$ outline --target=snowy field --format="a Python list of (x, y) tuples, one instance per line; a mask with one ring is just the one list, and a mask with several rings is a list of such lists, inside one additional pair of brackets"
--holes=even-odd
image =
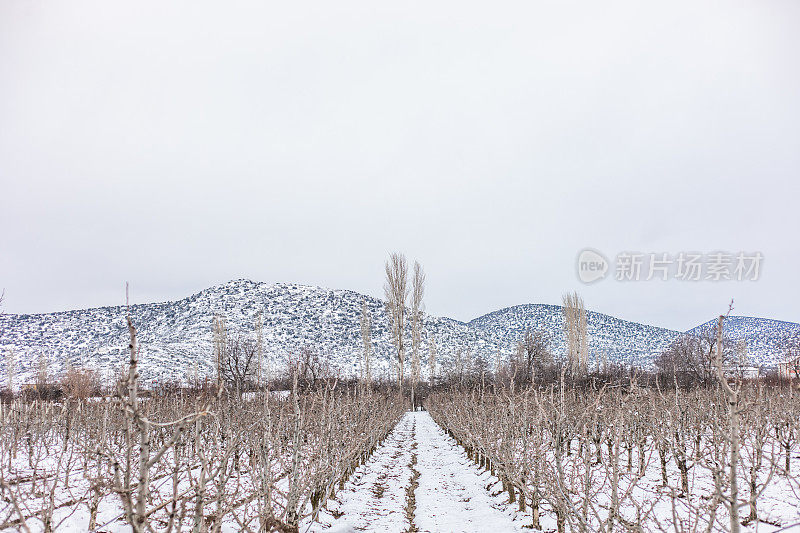
[(312, 530), (316, 532), (382, 531), (389, 533), (400, 533), (408, 531), (435, 532), (484, 532), (490, 524), (493, 531), (524, 532), (525, 517), (514, 512), (498, 489), (499, 480), (477, 466), (466, 457), (466, 453), (435, 423), (427, 412), (407, 412), (386, 442), (370, 461), (358, 469), (342, 491), (337, 494)]
[[(403, 412), (396, 395), (319, 392), (299, 395), (270, 395), (225, 405), (192, 425), (170, 446), (171, 427), (153, 427), (151, 458), (160, 447), (165, 453), (150, 465), (147, 495), (142, 504), (153, 531), (305, 531), (314, 533), (360, 531), (402, 532), (641, 531), (728, 531), (730, 526), (724, 498), (729, 491), (727, 442), (717, 399), (701, 391), (677, 398), (645, 394), (583, 396), (576, 390), (565, 395), (529, 390), (523, 393), (457, 392), (437, 393), (426, 402), (430, 411)], [(0, 412), (0, 530), (128, 532), (123, 487), (137, 494), (137, 445), (130, 449), (130, 470), (127, 466), (125, 421), (114, 402), (78, 404), (17, 404)], [(742, 411), (741, 450), (738, 479), (743, 532), (800, 531), (800, 452), (796, 419), (798, 399), (777, 395), (748, 399)], [(192, 406), (155, 399), (142, 403), (154, 419), (172, 419)], [(752, 502), (758, 519), (747, 520)], [(123, 481), (128, 470), (132, 483)]]
[[(156, 531), (287, 531), (311, 522), (315, 511), (331, 489), (349, 478), (356, 466), (366, 460), (393, 428), (402, 413), (394, 395), (334, 393), (324, 390), (291, 397), (271, 395), (247, 401), (214, 400), (158, 398), (140, 402), (139, 409), (152, 420), (184, 420), (183, 425), (169, 422), (150, 422), (146, 440), (136, 424), (129, 424), (118, 402), (12, 404), (0, 406), (0, 529), (8, 531), (130, 531), (130, 509), (125, 509), (128, 497), (135, 513), (138, 502), (149, 526)], [(149, 441), (149, 450), (139, 445)]]
[[(700, 390), (674, 395), (642, 390), (635, 394), (599, 393), (583, 390), (559, 392), (527, 390), (520, 393), (443, 393), (428, 399), (432, 417), (464, 446), (472, 460), (505, 480), (506, 502), (513, 503), (529, 517), (526, 524), (545, 531), (729, 531), (730, 521), (727, 504), (732, 493), (731, 445), (724, 401), (714, 391)], [(738, 408), (740, 420), (737, 468), (739, 515), (742, 531), (800, 531), (800, 452), (797, 445), (798, 398), (765, 391), (750, 391)]]

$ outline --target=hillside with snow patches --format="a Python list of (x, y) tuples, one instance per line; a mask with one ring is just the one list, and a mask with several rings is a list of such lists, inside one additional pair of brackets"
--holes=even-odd
[[(255, 338), (259, 311), (263, 316), (263, 337), (267, 364), (274, 370), (283, 368), (288, 358), (307, 347), (348, 375), (357, 373), (362, 345), (360, 329), (361, 302), (365, 300), (373, 320), (374, 376), (389, 376), (392, 371), (392, 347), (387, 316), (381, 300), (355, 292), (284, 283), (270, 284), (236, 279), (173, 302), (131, 305), (131, 315), (139, 332), (141, 372), (144, 381), (183, 380), (196, 364), (201, 373), (212, 373), (212, 319), (217, 313), (226, 317), (228, 337), (242, 336)], [(68, 364), (93, 368), (108, 376), (125, 365), (128, 339), (123, 305), (45, 314), (0, 314), (0, 350), (4, 355), (0, 378), (5, 379), (7, 355), (11, 349), (15, 352), (17, 384), (32, 381), (39, 359), (43, 353), (53, 374), (61, 373)], [(551, 338), (551, 351), (558, 357), (564, 354), (563, 318), (560, 306), (532, 304), (498, 310), (466, 323), (425, 314), (423, 329), (437, 340), (440, 368), (449, 366), (458, 350), (486, 359), (490, 365), (513, 352), (515, 343), (526, 328), (546, 330)], [(654, 356), (664, 349), (680, 332), (627, 321), (590, 311), (587, 317), (590, 340), (590, 365), (605, 353), (610, 361), (639, 366), (649, 366)], [(729, 318), (734, 338), (747, 338), (752, 360), (758, 364), (772, 364), (781, 359), (786, 339), (799, 338), (800, 324), (741, 317)]]
[[(756, 365), (770, 366), (785, 359), (788, 346), (800, 346), (800, 324), (771, 319), (740, 316), (729, 316), (724, 319), (724, 330), (726, 337), (736, 342), (743, 340), (746, 342), (749, 357), (751, 362)], [(696, 327), (686, 332), (692, 334), (701, 334), (710, 330), (715, 330), (717, 326), (716, 318)]]
[[(653, 358), (681, 334), (680, 332), (623, 320), (607, 315), (587, 310), (587, 328), (589, 336), (589, 356), (590, 366), (601, 359), (604, 352), (609, 361), (631, 366), (639, 366), (646, 367), (652, 363)], [(564, 318), (561, 306), (542, 304), (525, 304), (502, 309), (474, 319), (467, 324), (472, 328), (481, 332), (483, 338), (490, 342), (501, 343), (506, 339), (519, 339), (527, 329), (545, 329), (551, 338), (551, 350), (557, 357), (566, 353), (563, 326)]]

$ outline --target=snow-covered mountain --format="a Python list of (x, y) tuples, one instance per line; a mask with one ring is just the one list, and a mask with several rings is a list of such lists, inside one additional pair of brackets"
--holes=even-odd
[[(260, 311), (263, 317), (263, 337), (267, 361), (275, 371), (283, 367), (287, 359), (307, 347), (345, 372), (356, 372), (362, 347), (360, 321), (362, 301), (366, 302), (373, 319), (374, 373), (382, 376), (390, 373), (393, 350), (389, 335), (389, 324), (381, 300), (350, 291), (280, 283), (272, 285), (246, 280), (234, 280), (202, 291), (179, 301), (131, 305), (131, 315), (139, 332), (142, 377), (147, 381), (182, 380), (196, 363), (201, 373), (212, 370), (212, 318), (218, 314), (225, 316), (228, 336), (255, 336)], [(0, 351), (6, 361), (10, 349), (15, 353), (17, 383), (31, 382), (40, 357), (47, 358), (50, 371), (55, 374), (62, 372), (67, 363), (90, 367), (107, 374), (125, 365), (127, 341), (124, 306), (116, 306), (36, 315), (0, 314)], [(473, 357), (483, 357), (491, 364), (513, 352), (515, 343), (526, 328), (546, 330), (551, 338), (551, 349), (557, 356), (564, 353), (561, 306), (531, 304), (512, 307), (493, 312), (466, 323), (443, 317), (425, 315), (424, 328), (428, 335), (437, 339), (439, 365), (447, 367), (458, 350), (469, 351)], [(595, 361), (604, 351), (610, 361), (647, 366), (680, 332), (621, 320), (604, 314), (589, 312), (590, 361)], [(773, 362), (781, 358), (777, 351), (786, 335), (795, 335), (800, 329), (798, 324), (774, 322), (769, 328), (753, 325), (764, 319), (745, 319), (752, 325), (740, 328), (743, 335), (756, 337), (750, 344), (750, 353), (758, 362)], [(6, 363), (0, 366), (0, 379), (5, 379)]]
[[(362, 301), (366, 302), (373, 319), (374, 373), (381, 375), (390, 368), (391, 347), (388, 320), (381, 300), (349, 291), (280, 283), (272, 285), (245, 280), (236, 280), (225, 284), (209, 288), (187, 298), (172, 302), (131, 305), (130, 314), (137, 328), (141, 354), (141, 373), (144, 381), (183, 380), (196, 361), (201, 373), (212, 371), (212, 319), (217, 314), (225, 316), (228, 337), (244, 336), (255, 337), (259, 311), (263, 317), (263, 337), (266, 361), (275, 369), (282, 368), (288, 358), (307, 347), (348, 373), (356, 371), (362, 347), (360, 320)], [(125, 365), (128, 336), (123, 305), (38, 315), (0, 315), (0, 351), (15, 351), (17, 381), (21, 383), (32, 379), (42, 355), (46, 356), (52, 373), (62, 372), (67, 362), (108, 372)], [(446, 365), (455, 346), (470, 346), (482, 351), (484, 347), (480, 334), (462, 322), (433, 316), (424, 316), (425, 331), (436, 337), (439, 348), (439, 361)], [(497, 353), (494, 346), (485, 353)], [(4, 364), (0, 374), (6, 375)]]
[[(587, 326), (589, 337), (589, 360), (590, 364), (601, 359), (604, 352), (609, 360), (631, 366), (649, 366), (654, 357), (662, 351), (681, 334), (680, 332), (623, 320), (607, 315), (587, 310)], [(548, 331), (551, 341), (551, 350), (556, 357), (566, 355), (563, 326), (564, 318), (561, 306), (541, 304), (527, 304), (502, 309), (472, 320), (467, 324), (472, 328), (481, 332), (484, 338), (495, 343), (518, 339), (526, 329), (534, 330), (541, 329)]]
[[(760, 366), (772, 366), (785, 359), (788, 348), (793, 345), (800, 346), (800, 324), (771, 319), (740, 316), (730, 316), (725, 318), (723, 326), (726, 337), (735, 342), (744, 341), (746, 345), (748, 357), (753, 364)], [(709, 330), (716, 330), (718, 320), (714, 319), (695, 327), (687, 332), (693, 334), (701, 334)]]

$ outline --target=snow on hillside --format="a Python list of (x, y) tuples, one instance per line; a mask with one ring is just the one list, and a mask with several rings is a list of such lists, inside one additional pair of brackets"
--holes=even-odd
[[(635, 366), (650, 366), (654, 356), (658, 354), (680, 335), (680, 332), (623, 320), (592, 311), (587, 311), (587, 326), (589, 337), (589, 358), (590, 368), (605, 353), (609, 361)], [(484, 337), (496, 342), (518, 339), (526, 329), (546, 331), (551, 341), (551, 350), (557, 357), (566, 355), (562, 306), (539, 304), (527, 304), (502, 309), (475, 319), (468, 323), (471, 327), (484, 333)]]
[[(196, 361), (201, 373), (212, 371), (211, 322), (216, 313), (226, 316), (228, 336), (254, 336), (259, 310), (263, 313), (263, 336), (267, 361), (275, 369), (282, 368), (288, 358), (305, 348), (311, 349), (347, 374), (357, 372), (361, 350), (360, 319), (362, 300), (366, 301), (373, 318), (374, 374), (384, 376), (391, 375), (393, 350), (389, 335), (389, 324), (381, 300), (349, 291), (281, 283), (271, 285), (247, 280), (236, 280), (204, 290), (179, 301), (131, 305), (131, 315), (139, 331), (142, 376), (145, 381), (182, 380)], [(48, 359), (50, 371), (55, 374), (64, 370), (66, 362), (97, 369), (107, 376), (126, 363), (127, 332), (124, 306), (117, 306), (35, 315), (0, 314), (0, 354), (13, 349), (16, 355), (17, 383), (31, 382), (41, 353)], [(530, 304), (502, 309), (465, 323), (447, 318), (426, 315), (423, 323), (428, 334), (436, 337), (441, 368), (447, 366), (458, 349), (467, 349), (495, 365), (499, 353), (503, 358), (512, 352), (515, 343), (526, 328), (546, 330), (551, 338), (551, 349), (557, 356), (564, 354), (561, 306)], [(678, 336), (679, 332), (622, 320), (601, 313), (589, 312), (590, 364), (605, 352), (610, 360), (632, 365), (648, 366), (654, 356)], [(731, 324), (755, 339), (751, 343), (751, 355), (758, 360), (774, 360), (770, 355), (788, 334), (797, 334), (800, 325), (773, 321), (766, 327), (762, 319), (745, 319), (745, 325)], [(5, 379), (5, 364), (0, 367), (0, 378)]]
[[(360, 324), (362, 300), (366, 301), (373, 318), (374, 373), (381, 376), (389, 370), (392, 351), (389, 335), (389, 326), (382, 301), (350, 291), (280, 283), (272, 285), (244, 280), (235, 280), (174, 302), (132, 305), (131, 315), (138, 330), (141, 350), (141, 372), (144, 380), (183, 379), (196, 361), (201, 372), (210, 373), (212, 368), (212, 319), (217, 313), (225, 315), (228, 337), (245, 336), (254, 337), (260, 310), (263, 314), (263, 336), (267, 361), (275, 368), (281, 368), (287, 359), (304, 348), (311, 349), (345, 372), (356, 372), (362, 347)], [(108, 372), (125, 364), (128, 338), (124, 320), (125, 310), (122, 306), (36, 315), (0, 315), (0, 351), (12, 349), (16, 352), (18, 382), (31, 381), (40, 353), (46, 356), (54, 373), (62, 372), (66, 361)], [(446, 365), (451, 356), (450, 350), (457, 346), (483, 346), (479, 335), (464, 323), (445, 318), (425, 316), (424, 328), (438, 340), (440, 361)], [(490, 353), (497, 352), (493, 345)]]
[[(760, 366), (773, 366), (785, 359), (788, 347), (793, 344), (800, 344), (800, 324), (771, 319), (739, 316), (728, 316), (724, 322), (724, 330), (727, 337), (734, 341), (745, 340), (747, 347), (747, 355), (751, 363)], [(692, 329), (687, 333), (698, 334), (717, 327), (717, 320), (713, 319)]]

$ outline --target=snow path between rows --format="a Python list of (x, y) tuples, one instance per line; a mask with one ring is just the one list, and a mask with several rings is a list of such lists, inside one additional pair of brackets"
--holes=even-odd
[[(410, 484), (411, 470), (409, 465), (412, 457), (412, 450), (410, 444), (413, 439), (414, 424), (412, 418), (404, 416), (382, 444), (373, 454), (369, 461), (357, 469), (345, 486), (326, 507), (335, 516), (344, 515), (329, 529), (320, 529), (327, 532), (370, 531), (402, 532), (408, 529), (409, 523), (405, 516), (406, 496), (405, 488)], [(312, 530), (320, 531), (318, 523)], [(321, 512), (321, 522), (325, 522)]]
[[(312, 530), (343, 533), (358, 531), (404, 532), (409, 531), (432, 532), (527, 532), (521, 519), (515, 519), (516, 514), (506, 502), (504, 495), (492, 496), (488, 489), (499, 493), (498, 480), (478, 467), (466, 457), (466, 453), (436, 424), (427, 412), (408, 412), (367, 463), (359, 468), (345, 486), (328, 505), (329, 512)], [(418, 484), (414, 491), (416, 509), (413, 516), (413, 531), (407, 516), (407, 492), (411, 492), (412, 459), (416, 455), (416, 464), (412, 467), (419, 473)]]
[(410, 413), (416, 416), (417, 422), (418, 463), (416, 467), (420, 474), (416, 497), (415, 525), (422, 531), (438, 532), (475, 531), (493, 531), (502, 532), (523, 531), (522, 524), (514, 521), (502, 497), (499, 502), (486, 490), (487, 485), (494, 485), (497, 480), (470, 461), (461, 447), (456, 445), (432, 419), (427, 412)]

